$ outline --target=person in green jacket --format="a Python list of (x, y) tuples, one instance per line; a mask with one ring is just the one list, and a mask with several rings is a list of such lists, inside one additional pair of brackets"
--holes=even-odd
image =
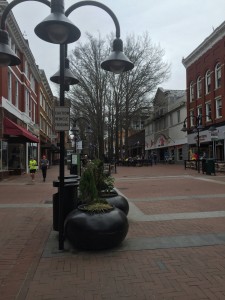
[(37, 168), (37, 163), (36, 161), (32, 156), (29, 162), (29, 168), (32, 181), (34, 181), (35, 177), (35, 175)]

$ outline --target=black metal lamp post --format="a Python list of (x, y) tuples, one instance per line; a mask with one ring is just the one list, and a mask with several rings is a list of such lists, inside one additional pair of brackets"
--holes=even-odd
[[(20, 64), (21, 62), (20, 58), (12, 51), (9, 45), (9, 41), (8, 32), (5, 30), (6, 26), (6, 19), (12, 8), (21, 3), (35, 1), (45, 4), (51, 8), (51, 14), (35, 27), (35, 32), (38, 37), (47, 42), (60, 45), (60, 69), (59, 73), (54, 75), (53, 81), (60, 84), (60, 106), (64, 106), (65, 91), (68, 90), (68, 86), (75, 83), (67, 79), (72, 76), (67, 74), (67, 70), (69, 66), (66, 60), (66, 56), (67, 44), (74, 42), (80, 38), (80, 30), (67, 18), (71, 12), (80, 7), (88, 5), (99, 7), (108, 13), (113, 20), (116, 28), (116, 38), (113, 43), (113, 50), (111, 54), (101, 65), (102, 68), (107, 71), (111, 71), (117, 74), (123, 72), (128, 71), (133, 69), (134, 65), (125, 55), (123, 52), (123, 44), (120, 38), (120, 28), (119, 23), (115, 15), (107, 6), (95, 1), (82, 1), (70, 6), (64, 13), (64, 0), (53, 0), (49, 1), (45, 0), (13, 0), (4, 10), (2, 15), (0, 29), (0, 66), (11, 66)], [(65, 147), (64, 142), (65, 132), (60, 130), (60, 165), (59, 208), (59, 250), (64, 250), (64, 244), (63, 203), (64, 199), (64, 164)]]
[[(194, 116), (196, 115), (192, 115), (190, 116), (185, 118), (184, 123), (183, 121), (183, 126), (181, 130), (181, 131), (185, 132), (189, 131), (188, 130), (186, 123), (187, 119), (195, 119), (195, 122), (194, 129), (191, 131), (196, 132), (197, 132), (197, 153), (198, 157), (197, 162), (197, 169), (199, 174), (200, 172), (200, 130), (201, 132), (204, 128), (202, 124), (202, 115)], [(212, 126), (209, 129), (209, 131), (214, 131), (216, 127)], [(206, 116), (210, 118), (213, 123), (211, 116), (207, 115)]]

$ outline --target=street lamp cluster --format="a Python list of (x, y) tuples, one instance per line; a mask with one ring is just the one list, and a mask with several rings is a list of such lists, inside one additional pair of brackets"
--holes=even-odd
[[(188, 117), (186, 117), (183, 123), (183, 127), (182, 127), (181, 131), (186, 132), (188, 131), (187, 125), (186, 123), (188, 119), (190, 119), (194, 120), (194, 126), (190, 126), (192, 131), (197, 133), (197, 169), (199, 174), (200, 172), (200, 130), (201, 132), (204, 128), (203, 124), (202, 126), (202, 121), (203, 115), (199, 114), (201, 115), (194, 116), (196, 115), (192, 115)], [(213, 131), (215, 131), (215, 126), (210, 126), (210, 128), (208, 130), (212, 132)], [(213, 123), (213, 121), (210, 115), (206, 115), (205, 117), (208, 117)]]
[[(60, 70), (50, 79), (54, 82), (58, 83), (60, 86), (60, 106), (64, 106), (65, 91), (69, 89), (69, 85), (78, 83), (78, 81), (69, 70), (69, 62), (67, 58), (67, 44), (73, 43), (79, 39), (81, 34), (80, 31), (68, 18), (71, 12), (80, 7), (88, 5), (99, 7), (109, 14), (114, 22), (116, 29), (116, 37), (113, 43), (112, 53), (101, 64), (102, 69), (116, 73), (116, 74), (128, 71), (133, 69), (134, 65), (126, 56), (123, 52), (123, 43), (120, 37), (120, 27), (116, 16), (108, 7), (96, 1), (81, 1), (71, 5), (65, 12), (64, 7), (64, 0), (53, 0), (49, 1), (45, 0), (14, 0), (8, 4), (4, 10), (1, 18), (0, 33), (0, 66), (3, 67), (18, 65), (21, 63), (20, 58), (10, 49), (8, 32), (6, 30), (6, 19), (11, 10), (17, 5), (23, 2), (27, 2), (36, 1), (45, 4), (51, 8), (51, 12), (49, 16), (45, 18), (42, 22), (35, 27), (34, 31), (39, 38), (47, 42), (60, 45)], [(64, 238), (63, 219), (62, 215), (63, 211), (64, 191), (64, 158), (65, 150), (64, 139), (65, 135), (64, 131), (60, 131), (60, 173), (59, 196), (59, 248), (61, 251), (64, 247)]]

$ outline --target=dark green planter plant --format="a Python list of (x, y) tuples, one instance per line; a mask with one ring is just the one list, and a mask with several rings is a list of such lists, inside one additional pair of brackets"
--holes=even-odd
[(95, 250), (106, 249), (114, 247), (121, 243), (123, 241), (127, 234), (129, 226), (127, 218), (123, 211), (113, 206), (105, 199), (100, 199), (95, 178), (95, 165), (90, 162), (81, 177), (79, 189), (80, 191), (80, 201), (83, 203), (78, 208), (70, 213), (67, 217), (65, 223), (65, 235), (73, 246), (76, 248), (88, 250)]
[(102, 161), (100, 160), (94, 160), (93, 163), (93, 170), (96, 186), (98, 191), (98, 195), (101, 199), (105, 199), (108, 203), (115, 207), (120, 209), (121, 210), (127, 215), (128, 215), (129, 209), (129, 204), (126, 198), (123, 196), (117, 193), (117, 192), (114, 188), (114, 179), (111, 175), (106, 172), (104, 172), (104, 165)]

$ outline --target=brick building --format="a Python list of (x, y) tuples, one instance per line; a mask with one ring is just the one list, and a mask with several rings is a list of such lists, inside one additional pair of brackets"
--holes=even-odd
[[(188, 143), (192, 152), (196, 150), (196, 132), (192, 132), (194, 128), (199, 125), (198, 122), (199, 120), (203, 128), (199, 133), (200, 145), (200, 155), (203, 151), (206, 152), (208, 157), (215, 158), (219, 160), (225, 160), (225, 150), (224, 146), (225, 142), (225, 72), (224, 68), (225, 58), (225, 21), (220, 26), (213, 31), (192, 53), (182, 60), (183, 64), (186, 69), (187, 103), (187, 115)], [(216, 129), (214, 132), (210, 132), (209, 129), (211, 125), (215, 125)]]
[[(12, 49), (21, 60), (21, 65), (5, 67), (0, 68), (0, 179), (11, 173), (20, 174), (24, 172), (28, 172), (28, 161), (32, 155), (39, 162), (41, 151), (40, 142), (45, 144), (51, 142), (51, 138), (53, 134), (52, 122), (54, 105), (52, 94), (43, 71), (39, 70), (29, 46), (28, 42), (24, 37), (14, 17), (12, 11), (8, 16), (6, 25), (10, 40), (10, 45)], [(0, 3), (0, 16), (8, 3), (4, 1)], [(45, 118), (47, 125), (40, 128), (40, 121), (42, 117)], [(42, 94), (46, 105), (40, 108), (40, 100)], [(44, 135), (45, 140), (41, 139)]]

